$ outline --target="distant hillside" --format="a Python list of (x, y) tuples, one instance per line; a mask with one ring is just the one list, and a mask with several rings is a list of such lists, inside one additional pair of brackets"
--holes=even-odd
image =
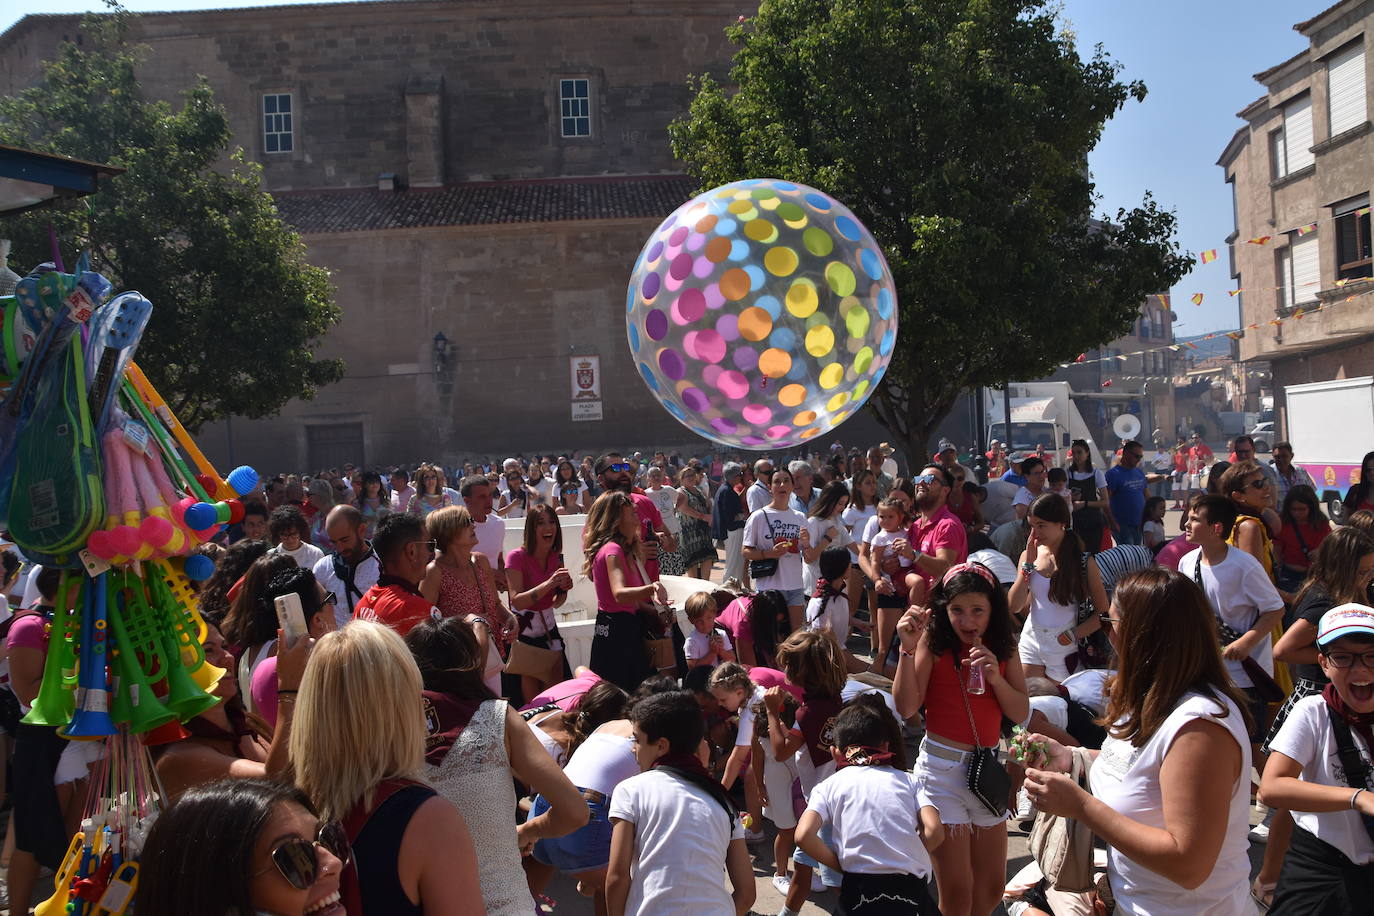
[(1221, 333), (1211, 339), (1202, 339), (1208, 335), (1198, 335), (1189, 337), (1181, 336), (1175, 339), (1179, 343), (1187, 343), (1196, 344), (1196, 349), (1188, 349), (1187, 354), (1191, 356), (1195, 362), (1200, 362), (1206, 359), (1217, 357), (1224, 358), (1231, 354), (1233, 340)]

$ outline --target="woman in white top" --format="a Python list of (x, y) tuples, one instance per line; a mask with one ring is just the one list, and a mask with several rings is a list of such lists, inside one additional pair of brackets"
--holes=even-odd
[(1084, 546), (1075, 532), (1069, 529), (1070, 515), (1067, 503), (1056, 494), (1045, 493), (1032, 502), (1028, 516), (1030, 531), (1026, 548), (1020, 556), (1020, 571), (1008, 594), (1009, 605), (1015, 614), (1029, 612), (1019, 645), (1019, 654), (1028, 677), (1047, 677), (1061, 683), (1077, 666), (1074, 656), (1079, 650), (1079, 641), (1101, 629), (1096, 614), (1079, 623), (1079, 606), (1090, 599), (1099, 613), (1109, 606), (1096, 562), (1084, 552)]
[(850, 503), (843, 511), (842, 518), (854, 539), (859, 539), (869, 520), (876, 517), (878, 497), (877, 479), (870, 470), (864, 469), (856, 472), (853, 478), (849, 481)]
[(847, 548), (851, 555), (851, 564), (858, 559), (858, 543), (850, 533), (842, 517), (849, 504), (849, 492), (843, 483), (837, 481), (827, 484), (812, 504), (806, 523), (810, 546), (804, 551), (803, 588), (808, 597), (814, 591), (819, 575), (818, 563), (821, 552), (831, 547)]
[(1249, 893), (1248, 822), (1251, 759), (1244, 698), (1232, 684), (1221, 659), (1211, 607), (1202, 591), (1189, 579), (1171, 570), (1153, 567), (1128, 575), (1116, 588), (1111, 615), (1102, 615), (1121, 664), (1108, 698), (1109, 735), (1090, 767), (1091, 795), (1066, 775), (1070, 749), (1039, 734), (1031, 738), (1045, 742), (1047, 754), (1032, 756), (1026, 778), (1025, 788), (1039, 811), (1079, 819), (1109, 847), (1109, 881), (1119, 912), (1138, 914), (1188, 913), (1192, 916), (1253, 916), (1257, 909)]
[(774, 561), (776, 570), (768, 575), (754, 575), (755, 591), (777, 590), (783, 593), (787, 603), (792, 630), (801, 628), (806, 600), (803, 589), (802, 552), (810, 548), (810, 535), (806, 528), (806, 519), (801, 512), (791, 509), (789, 503), (793, 490), (791, 473), (781, 467), (774, 472), (770, 487), (771, 502), (751, 514), (746, 522), (743, 539), (744, 557), (752, 563)]
[(1078, 533), (1088, 552), (1095, 555), (1101, 547), (1103, 532), (1111, 522), (1111, 509), (1104, 471), (1094, 467), (1089, 446), (1085, 440), (1075, 439), (1071, 446), (1071, 460), (1067, 468), (1068, 486), (1072, 494), (1073, 518), (1073, 527)]
[[(432, 786), (461, 812), (472, 834), (483, 900), (489, 916), (534, 916), (534, 904), (525, 882), (520, 852), (541, 838), (565, 836), (588, 822), (588, 804), (506, 700), (495, 697), (482, 681), (484, 654), (467, 623), (457, 618), (421, 621), (404, 637), (423, 678), (423, 709), (426, 721), (425, 774)], [(516, 826), (510, 817), (517, 800), (512, 776), (549, 802), (545, 809)]]

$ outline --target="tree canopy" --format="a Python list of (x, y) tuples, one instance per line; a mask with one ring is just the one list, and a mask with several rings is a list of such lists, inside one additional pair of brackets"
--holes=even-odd
[(280, 219), (270, 196), (260, 187), (260, 167), (229, 147), (231, 136), (226, 115), (203, 78), (185, 89), (181, 108), (144, 98), (135, 74), (141, 50), (127, 44), (128, 14), (118, 11), (84, 20), (82, 47), (66, 42), (55, 59), (44, 63), (39, 83), (0, 101), (0, 142), (123, 167), (127, 171), (103, 184), (97, 194), (64, 206), (0, 221), (0, 231), (15, 241), (11, 260), (20, 273), (51, 257), (49, 225), (54, 228), (69, 265), (79, 247), (91, 249), (93, 265), (121, 289), (137, 289), (154, 304), (154, 313), (138, 351), (138, 361), (189, 429), (232, 414), (255, 418), (275, 414), (290, 398), (312, 398), (318, 387), (338, 380), (344, 371), (342, 361), (316, 359), (312, 349), (339, 317), (326, 270), (308, 265), (300, 237)]
[(1108, 119), (1131, 99), (1144, 99), (1144, 84), (1120, 81), (1120, 67), (1099, 47), (1085, 60), (1049, 5), (1038, 0), (764, 0), (756, 16), (726, 30), (737, 47), (729, 90), (707, 76), (696, 79), (690, 112), (669, 127), (674, 151), (705, 189), (749, 177), (774, 177), (810, 184), (841, 200), (860, 217), (883, 247), (898, 287), (901, 335), (888, 372), (869, 404), (911, 456), (924, 453), (933, 429), (968, 388), (1044, 377), (1056, 366), (1127, 331), (1147, 295), (1169, 288), (1192, 264), (1174, 242), (1175, 218), (1146, 195), (1139, 207), (1095, 219), (1096, 200), (1086, 162)]

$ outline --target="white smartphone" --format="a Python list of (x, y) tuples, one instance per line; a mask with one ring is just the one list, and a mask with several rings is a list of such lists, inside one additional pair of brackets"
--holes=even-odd
[(273, 599), (279, 624), (286, 639), (287, 647), (291, 647), (300, 639), (309, 634), (304, 618), (302, 605), (299, 595), (290, 593)]

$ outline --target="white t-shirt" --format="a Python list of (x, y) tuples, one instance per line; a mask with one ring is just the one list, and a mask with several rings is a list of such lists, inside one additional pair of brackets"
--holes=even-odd
[[(703, 658), (711, 653), (710, 640), (712, 634), (704, 634), (693, 628), (686, 633), (684, 640), (684, 654), (686, 659), (691, 660)], [(719, 635), (723, 643), (723, 649), (727, 651), (733, 651), (733, 646), (728, 634), (723, 628), (718, 627), (712, 632)]]
[(778, 569), (776, 575), (756, 578), (754, 586), (757, 591), (776, 589), (785, 591), (803, 588), (802, 571), (802, 557), (800, 551), (800, 533), (807, 519), (801, 513), (791, 509), (776, 510), (770, 507), (754, 511), (747, 520), (743, 540), (744, 546), (769, 550), (779, 541), (789, 541), (792, 546), (788, 553), (778, 559)]
[(625, 780), (615, 790), (608, 812), (609, 819), (633, 823), (635, 830), (631, 880), (625, 916), (735, 916), (735, 906), (722, 878), (730, 841), (744, 838), (744, 829), (738, 817), (731, 818), (716, 800), (698, 787), (660, 770), (651, 770)]
[(335, 572), (333, 555), (326, 555), (314, 564), (312, 571), (317, 582), (326, 592), (332, 592), (336, 599), (335, 610), (336, 624), (340, 629), (352, 618), (354, 606), (379, 578), (380, 572), (379, 560), (369, 547), (369, 553), (353, 571), (354, 593), (350, 593), (344, 581)]
[(871, 506), (865, 509), (859, 509), (851, 503), (842, 513), (841, 519), (852, 535), (856, 537), (866, 531), (865, 525), (872, 519), (876, 519), (876, 506)]
[(536, 482), (530, 481), (527, 486), (536, 493), (540, 504), (545, 505), (556, 505), (555, 488), (553, 481), (548, 477), (543, 476)]
[[(1214, 610), (1225, 623), (1243, 634), (1250, 629), (1260, 614), (1284, 608), (1284, 603), (1261, 563), (1245, 551), (1230, 546), (1222, 563), (1212, 566), (1203, 563), (1201, 569), (1201, 584)], [(1269, 673), (1273, 673), (1272, 641), (1266, 633), (1250, 656)], [(1178, 573), (1196, 581), (1202, 550), (1198, 548), (1181, 558), (1178, 565)], [(1225, 660), (1225, 665), (1234, 683), (1242, 688), (1253, 686), (1240, 661)]]
[[(871, 548), (883, 547), (885, 555), (891, 553), (890, 547), (899, 540), (907, 540), (908, 534), (905, 528), (892, 532), (880, 527), (869, 541)], [(902, 555), (899, 559), (899, 565), (903, 568), (910, 568), (913, 561)]]
[(1017, 485), (999, 478), (990, 479), (985, 486), (988, 495), (982, 506), (983, 516), (991, 526), (996, 527), (1015, 518), (1012, 504), (1019, 489)]
[(754, 690), (741, 706), (738, 711), (738, 723), (735, 747), (750, 746), (753, 740), (755, 715), (753, 707), (764, 698), (766, 692), (765, 688), (759, 685), (755, 685)]
[[(810, 598), (806, 607), (804, 628), (808, 630), (830, 630), (843, 645), (849, 633), (851, 614), (850, 602), (845, 594), (831, 596), (828, 600), (814, 597)], [(821, 606), (824, 600), (824, 611)]]
[(978, 551), (971, 552), (968, 557), (969, 562), (977, 562), (987, 567), (1003, 585), (1008, 586), (1014, 583), (1017, 573), (1016, 566), (1008, 556), (995, 549), (986, 548)]
[[(1119, 813), (1146, 826), (1165, 829), (1159, 769), (1179, 730), (1193, 719), (1202, 719), (1225, 729), (1240, 748), (1241, 762), (1238, 777), (1231, 787), (1225, 837), (1211, 874), (1199, 887), (1189, 890), (1114, 850), (1108, 850), (1110, 880), (1120, 911), (1143, 916), (1170, 916), (1185, 913), (1195, 916), (1254, 916), (1255, 906), (1249, 894), (1248, 822), (1251, 755), (1249, 740), (1241, 712), (1229, 699), (1216, 700), (1197, 693), (1187, 694), (1146, 744), (1139, 750), (1126, 741), (1108, 736), (1089, 774), (1092, 795)], [(1215, 717), (1222, 702), (1227, 715), (1222, 720)]]
[(1013, 507), (1024, 505), (1028, 507), (1038, 496), (1050, 491), (1047, 485), (1039, 494), (1034, 494), (1027, 488), (1023, 486), (1018, 489), (1012, 503)]
[(656, 489), (652, 488), (645, 489), (645, 493), (654, 503), (663, 519), (664, 529), (675, 538), (679, 537), (681, 533), (681, 525), (676, 510), (676, 504), (681, 494), (678, 489), (665, 485)]
[[(812, 548), (820, 547), (825, 536), (829, 535), (832, 540), (821, 549), (838, 548), (845, 548), (854, 541), (842, 520), (808, 517), (805, 525)], [(813, 592), (819, 578), (819, 552), (816, 563), (804, 563), (803, 574), (803, 589), (808, 595)]]
[(28, 576), (23, 585), (22, 598), (20, 608), (25, 609), (33, 608), (42, 597), (38, 587), (39, 574), (43, 568), (40, 564), (31, 564), (25, 563), (21, 571), (21, 577)]
[(815, 787), (810, 794), (807, 807), (832, 826), (832, 838), (844, 873), (875, 874), (904, 873), (924, 877), (931, 872), (931, 858), (919, 835), (919, 809), (931, 803), (914, 774), (888, 766), (848, 766)]
[[(1292, 708), (1275, 738), (1269, 742), (1270, 749), (1281, 753), (1302, 765), (1302, 780), (1307, 783), (1344, 787), (1348, 784), (1338, 756), (1337, 745), (1323, 696), (1313, 695), (1298, 701)], [(1292, 811), (1295, 824), (1338, 849), (1356, 864), (1362, 865), (1374, 861), (1374, 845), (1358, 812), (1353, 809), (1321, 813)], [(1371, 753), (1356, 729), (1351, 729), (1353, 744), (1367, 763), (1371, 760)], [(1366, 787), (1374, 789), (1372, 774), (1366, 777)]]
[(481, 522), (474, 522), (474, 526), (477, 536), (477, 543), (474, 550), (483, 554), (488, 560), (493, 570), (499, 567), (498, 559), (502, 556), (506, 528), (504, 519), (492, 512), (488, 514), (485, 520)]
[(750, 513), (769, 505), (772, 499), (771, 490), (757, 481), (748, 487), (745, 493), (746, 500)]
[(858, 539), (864, 544), (871, 544), (875, 535), (881, 530), (879, 518), (875, 514), (869, 517), (864, 521), (861, 534)]
[(287, 555), (293, 558), (298, 566), (307, 570), (312, 570), (317, 562), (324, 557), (324, 551), (309, 542), (302, 541), (300, 546), (293, 551), (286, 550), (279, 544), (271, 549), (270, 553)]
[(1146, 537), (1147, 545), (1151, 547), (1161, 545), (1168, 540), (1166, 532), (1162, 523), (1156, 521), (1150, 520), (1144, 522), (1143, 530)]

